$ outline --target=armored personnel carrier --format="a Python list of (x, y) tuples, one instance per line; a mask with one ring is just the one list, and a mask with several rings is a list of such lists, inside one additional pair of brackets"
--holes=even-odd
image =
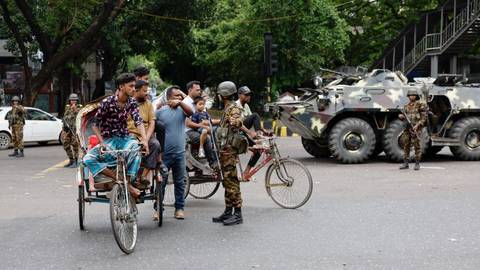
[(269, 103), (265, 107), (272, 115), (294, 132), (301, 136), (304, 149), (310, 154), (316, 157), (333, 157), (343, 163), (362, 163), (384, 151), (390, 161), (401, 161), (403, 157), (402, 144), (400, 138), (406, 124), (397, 118), (402, 107), (408, 103), (407, 91), (413, 89), (421, 95), (422, 101), (427, 103), (429, 108), (427, 125), (420, 134), (422, 149), (425, 155), (434, 155), (447, 145), (457, 158), (463, 160), (480, 160), (480, 85), (470, 84), (460, 75), (442, 75), (435, 79), (416, 79), (415, 83), (409, 83), (402, 73), (385, 70), (375, 70), (362, 76), (342, 74), (336, 74), (337, 78), (324, 85), (322, 77), (318, 76), (314, 77), (314, 88), (300, 88), (304, 93), (297, 101)]

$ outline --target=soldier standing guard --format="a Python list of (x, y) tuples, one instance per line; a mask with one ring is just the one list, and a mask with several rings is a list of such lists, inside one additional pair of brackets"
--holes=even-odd
[(12, 109), (10, 113), (9, 122), (9, 127), (11, 130), (12, 138), (14, 146), (14, 152), (8, 156), (12, 157), (24, 157), (23, 129), (25, 124), (25, 111), (24, 107), (20, 104), (20, 100), (18, 96), (14, 96), (11, 101), (12, 103)]
[[(220, 157), (221, 169), (223, 173), (223, 184), (225, 191), (225, 211), (219, 216), (212, 219), (213, 222), (218, 223), (222, 223), (225, 225), (233, 225), (240, 224), (244, 221), (241, 213), (242, 201), (240, 187), (240, 183), (237, 174), (237, 170), (236, 166), (238, 161), (238, 154), (232, 147), (232, 145), (228, 144), (223, 145), (220, 142), (221, 145), (219, 149), (220, 153)], [(226, 81), (219, 84), (218, 89), (218, 93), (221, 97), (223, 101), (225, 110), (219, 127), (228, 129), (228, 136), (231, 136), (240, 132), (243, 126), (242, 121), (242, 109), (235, 104), (233, 99), (237, 91), (236, 85), (232, 82)]]
[(425, 104), (419, 101), (420, 97), (416, 90), (408, 90), (407, 95), (409, 99), (409, 103), (404, 107), (404, 113), (400, 114), (399, 117), (402, 121), (406, 121), (407, 122), (405, 130), (403, 131), (402, 138), (404, 154), (404, 162), (399, 169), (409, 169), (409, 164), (410, 148), (413, 143), (415, 151), (415, 163), (414, 170), (419, 170), (420, 168), (421, 151), (420, 140), (420, 133), (426, 122), (427, 116), (427, 108)]
[(63, 167), (76, 168), (78, 165), (79, 143), (76, 134), (76, 118), (78, 113), (82, 106), (83, 105), (78, 104), (79, 99), (77, 94), (73, 93), (69, 97), (69, 102), (65, 109), (64, 115), (62, 120), (63, 124), (63, 128), (62, 139), (64, 149), (66, 152), (70, 162)]

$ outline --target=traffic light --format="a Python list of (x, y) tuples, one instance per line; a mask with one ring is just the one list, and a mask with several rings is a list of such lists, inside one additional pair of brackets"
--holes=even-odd
[(264, 36), (264, 67), (265, 75), (268, 77), (272, 76), (272, 75), (278, 71), (278, 55), (277, 51), (278, 45), (274, 43), (273, 42), (273, 37), (271, 33), (265, 33)]

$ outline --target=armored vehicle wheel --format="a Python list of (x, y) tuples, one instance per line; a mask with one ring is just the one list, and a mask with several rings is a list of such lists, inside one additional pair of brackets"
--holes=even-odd
[[(404, 122), (398, 119), (391, 122), (385, 132), (383, 141), (383, 145), (385, 153), (388, 159), (394, 162), (399, 162), (403, 160), (403, 143), (401, 139), (402, 134), (404, 129)], [(428, 144), (429, 139), (428, 136), (428, 132), (425, 127), (420, 134), (421, 140), (420, 144), (422, 152), (422, 154), (425, 154)], [(414, 154), (414, 150), (410, 152), (411, 158)]]
[(332, 129), (329, 136), (329, 147), (332, 154), (335, 158), (343, 163), (352, 164), (365, 162), (371, 155), (376, 145), (376, 137), (373, 128), (364, 120), (357, 118), (347, 118), (338, 122)]
[(454, 124), (452, 128), (450, 133), (450, 137), (453, 138), (458, 139), (460, 146), (450, 147), (451, 150), (455, 157), (464, 160), (480, 160), (480, 117), (468, 117), (459, 120)]
[(324, 146), (318, 143), (314, 140), (312, 140), (306, 139), (302, 137), (301, 140), (302, 140), (302, 144), (306, 152), (313, 156), (317, 158), (328, 157), (332, 156), (327, 144)]

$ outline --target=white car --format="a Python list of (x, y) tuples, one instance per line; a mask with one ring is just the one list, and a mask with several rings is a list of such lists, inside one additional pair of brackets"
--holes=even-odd
[[(42, 145), (46, 144), (50, 141), (61, 141), (62, 121), (54, 116), (46, 112), (36, 108), (29, 107), (25, 107), (26, 111), (26, 122), (24, 128), (24, 142), (37, 142)], [(0, 107), (0, 149), (7, 149), (12, 141), (11, 132), (8, 127), (8, 117), (12, 107)]]

